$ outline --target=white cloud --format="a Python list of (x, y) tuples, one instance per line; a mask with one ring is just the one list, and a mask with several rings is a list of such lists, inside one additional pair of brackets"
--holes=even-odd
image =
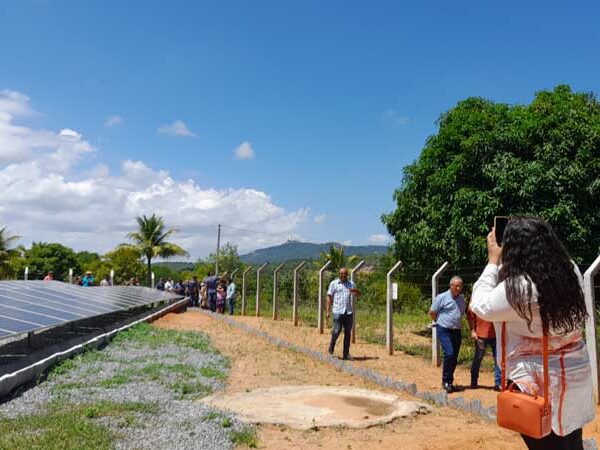
[[(23, 236), (20, 242), (27, 246), (32, 241), (61, 242), (78, 250), (105, 252), (126, 241), (125, 234), (135, 228), (135, 216), (156, 213), (164, 218), (168, 227), (180, 230), (174, 237), (174, 241), (185, 247), (195, 257), (202, 256), (213, 250), (217, 224), (224, 224), (221, 240), (237, 243), (241, 252), (282, 242), (290, 236), (297, 236), (298, 227), (308, 218), (308, 209), (287, 211), (275, 204), (267, 193), (252, 189), (213, 189), (201, 186), (192, 180), (176, 180), (167, 171), (154, 169), (143, 161), (125, 160), (118, 171), (111, 170), (99, 160), (100, 154), (75, 130), (66, 128), (57, 132), (33, 129), (14, 123), (17, 118), (31, 112), (28, 106), (29, 98), (20, 94), (10, 96), (10, 102), (4, 101), (0, 114), (0, 226), (7, 226), (11, 233)], [(258, 234), (227, 227), (228, 224), (264, 232)]]
[(123, 123), (123, 118), (117, 115), (111, 115), (106, 119), (105, 124), (106, 127), (111, 127)]
[(402, 126), (407, 124), (408, 123), (408, 119), (407, 117), (402, 115), (395, 110), (393, 109), (389, 109), (384, 112), (383, 116), (384, 120), (385, 120), (397, 126)]
[(240, 146), (236, 148), (235, 152), (234, 152), (236, 159), (253, 159), (254, 157), (254, 151), (250, 143), (246, 141), (247, 142), (243, 142)]
[(325, 220), (326, 219), (326, 215), (324, 214), (319, 214), (314, 217), (314, 223), (318, 224), (322, 224)]
[(370, 236), (369, 236), (367, 240), (369, 244), (380, 245), (385, 245), (389, 244), (391, 239), (389, 235), (383, 234), (374, 234)]
[(186, 124), (182, 120), (178, 120), (169, 125), (163, 125), (158, 128), (158, 133), (175, 136), (192, 137), (196, 137), (196, 134), (190, 130)]
[(348, 246), (352, 245), (352, 240), (345, 240), (340, 243), (344, 246)]

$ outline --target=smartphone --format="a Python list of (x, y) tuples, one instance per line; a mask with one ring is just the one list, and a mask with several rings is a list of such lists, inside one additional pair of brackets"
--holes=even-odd
[(494, 225), (496, 241), (499, 246), (503, 246), (503, 236), (508, 222), (510, 218), (507, 216), (494, 216)]

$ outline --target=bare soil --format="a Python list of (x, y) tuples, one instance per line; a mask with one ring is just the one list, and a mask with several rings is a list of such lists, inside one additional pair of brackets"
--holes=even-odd
[[(275, 425), (262, 425), (258, 427), (259, 448), (268, 449), (413, 449), (521, 449), (525, 447), (520, 437), (515, 433), (499, 428), (494, 424), (475, 416), (450, 409), (433, 407), (433, 413), (408, 419), (399, 419), (387, 424), (364, 429), (334, 428), (320, 428), (316, 430), (302, 431)], [(227, 392), (243, 392), (257, 388), (284, 385), (309, 385), (351, 386), (395, 394), (403, 400), (415, 401), (413, 397), (394, 391), (388, 391), (376, 385), (342, 372), (327, 364), (289, 350), (278, 348), (262, 339), (248, 334), (196, 311), (189, 311), (182, 314), (170, 314), (156, 321), (155, 326), (179, 329), (200, 330), (211, 336), (214, 345), (231, 360), (232, 365)], [(425, 372), (426, 364), (414, 357), (398, 355), (389, 358), (376, 346), (370, 347), (360, 344), (354, 346), (354, 355), (377, 359), (358, 359), (355, 363), (388, 371), (398, 367), (399, 373), (394, 373), (394, 377), (407, 381), (416, 381), (420, 388), (426, 388), (427, 379), (435, 389), (439, 385), (439, 379), (434, 384), (435, 372), (439, 378), (439, 368), (434, 368), (431, 375)], [(296, 328), (283, 321), (274, 322), (258, 318), (239, 318), (258, 328), (262, 328), (276, 335), (311, 348), (322, 348), (327, 341), (327, 335), (321, 336), (313, 329)]]

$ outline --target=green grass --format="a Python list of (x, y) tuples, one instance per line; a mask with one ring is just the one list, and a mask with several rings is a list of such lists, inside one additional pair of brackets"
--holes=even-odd
[(206, 367), (201, 367), (199, 371), (202, 376), (208, 378), (213, 378), (223, 380), (227, 378), (227, 374), (219, 369), (211, 366), (204, 366)]
[(151, 348), (156, 348), (166, 345), (173, 345), (190, 348), (200, 351), (210, 353), (216, 353), (216, 350), (211, 346), (209, 337), (202, 333), (172, 330), (157, 328), (145, 323), (141, 323), (117, 335), (113, 340), (113, 344), (135, 344), (147, 346)]
[(242, 430), (231, 432), (230, 437), (232, 443), (236, 445), (244, 445), (250, 448), (257, 448), (259, 443), (254, 429), (247, 427)]
[(120, 403), (104, 401), (86, 405), (74, 405), (62, 402), (54, 402), (50, 404), (47, 413), (32, 415), (26, 415), (10, 419), (6, 418), (0, 419), (0, 450), (24, 449), (31, 450), (49, 450), (53, 449), (68, 450), (102, 450), (112, 448), (113, 433), (106, 427), (94, 420), (106, 416), (124, 418), (122, 423), (126, 426), (136, 420), (133, 413), (140, 413), (153, 414), (157, 412), (157, 405), (149, 403)]

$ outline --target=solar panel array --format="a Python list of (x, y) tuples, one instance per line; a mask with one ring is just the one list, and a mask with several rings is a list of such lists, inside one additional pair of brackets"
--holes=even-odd
[(0, 339), (13, 335), (29, 332), (105, 314), (122, 311), (156, 302), (170, 302), (180, 298), (180, 295), (144, 287), (134, 286), (86, 287), (55, 281), (0, 281)]

